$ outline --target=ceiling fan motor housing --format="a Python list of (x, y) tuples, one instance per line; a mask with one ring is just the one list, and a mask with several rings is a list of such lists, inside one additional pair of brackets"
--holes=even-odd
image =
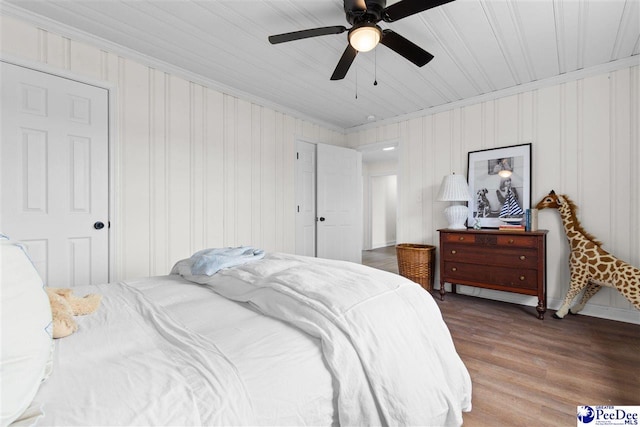
[[(386, 0), (344, 0), (344, 8), (347, 21), (351, 24), (355, 26), (365, 23), (376, 23), (383, 19), (383, 15), (386, 4)], [(366, 9), (362, 9), (362, 4), (366, 4)]]

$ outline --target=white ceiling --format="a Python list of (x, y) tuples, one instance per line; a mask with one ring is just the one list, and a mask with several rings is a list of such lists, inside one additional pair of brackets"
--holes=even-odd
[(381, 27), (392, 29), (434, 55), (431, 62), (420, 69), (383, 45), (371, 52), (359, 54), (344, 81), (330, 81), (330, 77), (347, 43), (347, 33), (319, 37), (272, 45), (266, 40), (269, 35), (325, 26), (349, 25), (344, 16), (342, 0), (46, 0), (2, 0), (18, 10), (24, 9), (108, 41), (111, 48), (114, 43), (182, 69), (256, 100), (267, 100), (274, 105), (339, 129), (346, 129), (370, 122), (368, 115), (383, 120), (433, 107), (637, 55), (640, 51), (640, 0), (458, 0)]

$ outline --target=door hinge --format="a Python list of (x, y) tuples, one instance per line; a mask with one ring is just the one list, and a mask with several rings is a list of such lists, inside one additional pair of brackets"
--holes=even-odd
[(297, 209), (298, 214), (300, 211), (300, 207), (298, 204)]
[(296, 159), (299, 160), (299, 152), (296, 152)]

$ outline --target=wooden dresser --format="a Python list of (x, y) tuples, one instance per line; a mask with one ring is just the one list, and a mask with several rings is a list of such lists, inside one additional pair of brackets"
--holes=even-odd
[(441, 300), (445, 295), (445, 282), (450, 283), (452, 287), (452, 292), (456, 293), (456, 284), (513, 292), (538, 297), (537, 313), (539, 319), (543, 319), (546, 311), (546, 229), (533, 232), (489, 230), (464, 230), (440, 229), (440, 290)]

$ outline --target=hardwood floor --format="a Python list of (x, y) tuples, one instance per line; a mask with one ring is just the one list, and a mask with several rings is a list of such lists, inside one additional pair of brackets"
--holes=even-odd
[[(559, 320), (551, 318), (552, 311), (548, 311), (543, 321), (537, 319), (535, 308), (461, 295), (447, 294), (444, 302), (434, 293), (435, 299), (450, 330), (458, 352), (470, 372), (473, 385), (473, 410), (464, 414), (464, 426), (565, 426), (576, 425), (576, 407), (580, 405), (640, 405), (640, 325), (625, 323), (578, 315)], [(394, 272), (395, 252), (392, 247), (363, 252), (363, 264)]]
[(367, 250), (362, 252), (362, 264), (383, 270), (392, 272), (398, 274), (398, 268), (395, 249), (395, 246), (391, 246), (387, 247), (379, 248), (372, 250)]

